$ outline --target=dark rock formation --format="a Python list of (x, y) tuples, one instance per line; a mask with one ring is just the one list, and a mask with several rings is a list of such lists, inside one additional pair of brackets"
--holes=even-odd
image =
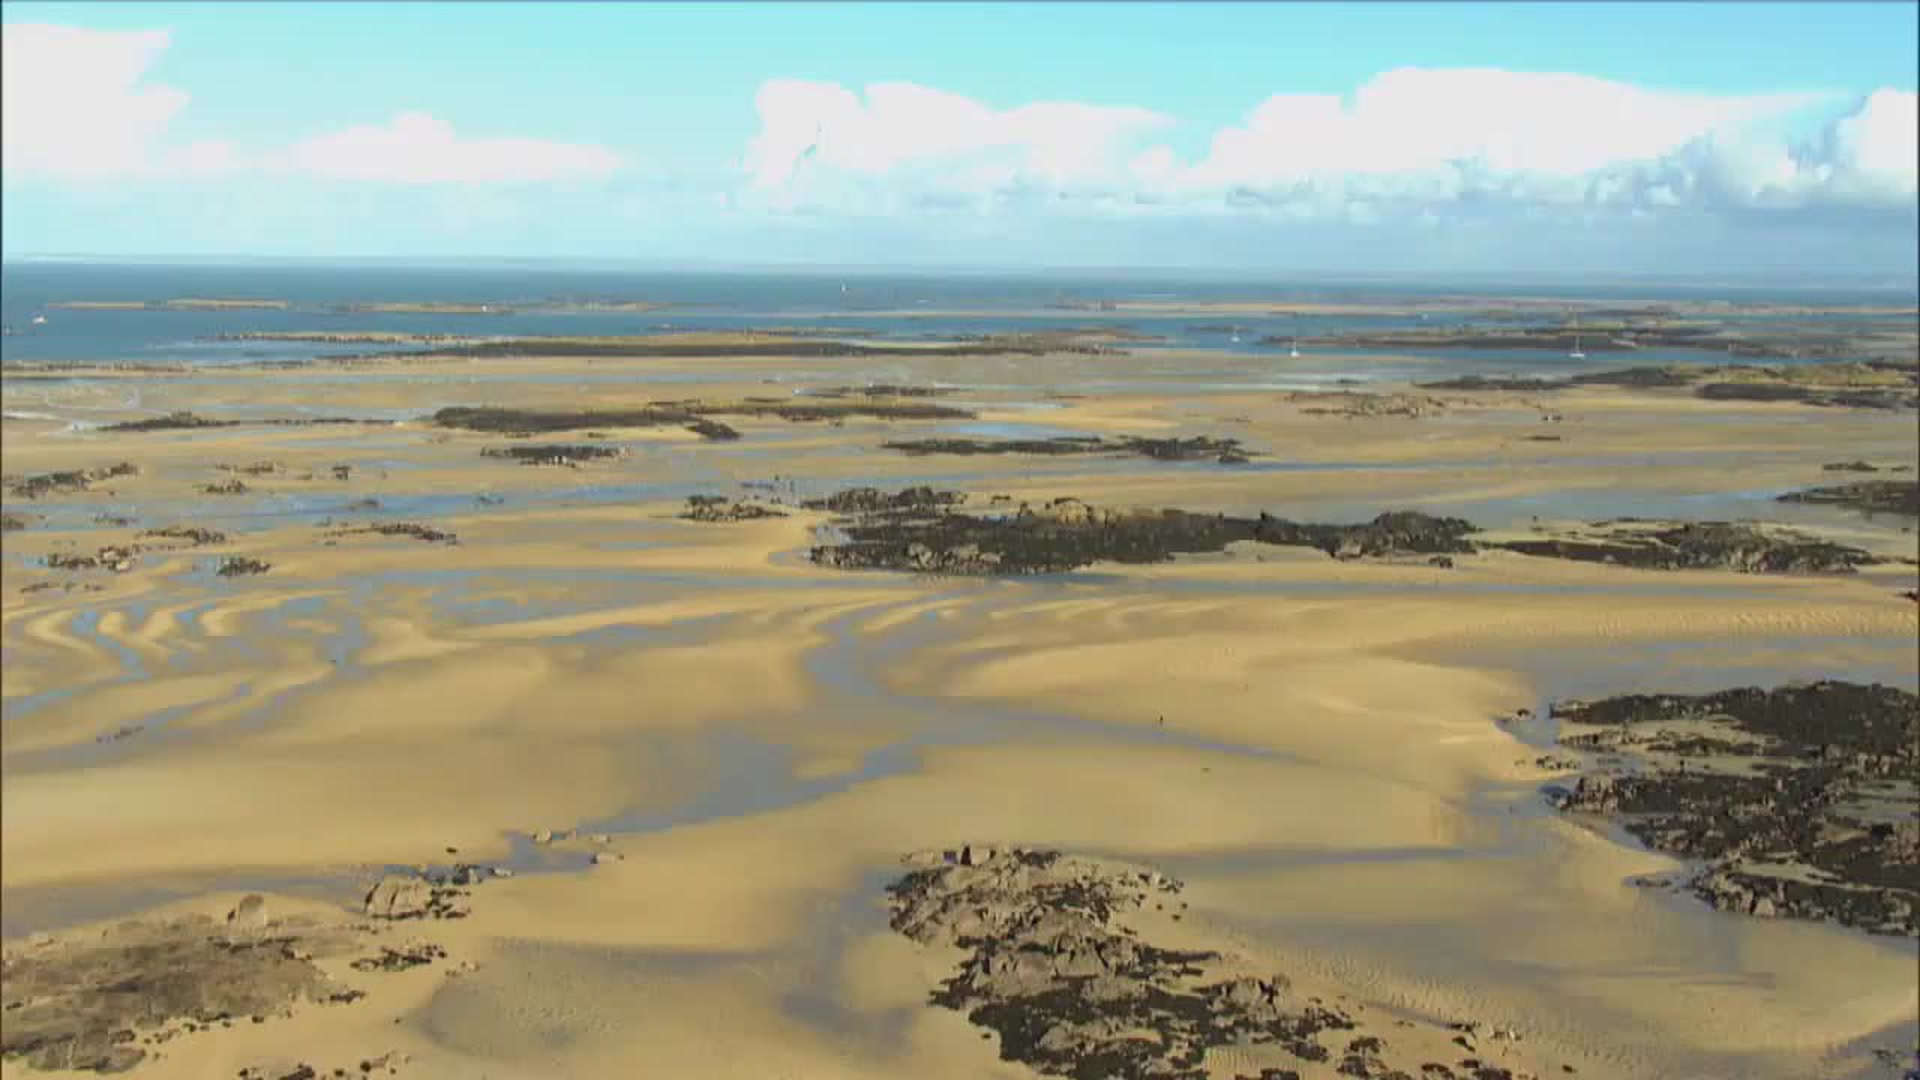
[(1112, 440), (1091, 436), (1064, 436), (1044, 439), (987, 440), (964, 438), (939, 438), (888, 441), (882, 446), (914, 456), (942, 454), (967, 456), (979, 454), (992, 455), (1012, 454), (1046, 456), (1089, 455), (1112, 456), (1134, 456), (1167, 461), (1216, 461), (1222, 464), (1245, 463), (1249, 458), (1236, 439), (1201, 436), (1158, 439), (1127, 436)]
[(220, 577), (233, 577), (263, 574), (270, 570), (271, 564), (261, 560), (248, 557), (235, 556), (222, 559), (216, 572)]
[(919, 487), (891, 495), (872, 489), (857, 489), (806, 505), (859, 516), (840, 525), (847, 542), (813, 548), (814, 562), (845, 569), (878, 568), (949, 574), (1033, 574), (1065, 571), (1104, 561), (1139, 564), (1165, 561), (1180, 553), (1217, 553), (1238, 540), (1313, 547), (1340, 558), (1472, 551), (1472, 523), (1409, 512), (1383, 514), (1370, 522), (1354, 525), (1300, 524), (1272, 517), (1240, 518), (1175, 510), (1112, 511), (1063, 497), (1037, 509), (1023, 504), (1014, 514), (978, 515), (954, 511), (962, 497)]
[(204, 546), (224, 543), (227, 539), (226, 534), (213, 530), (199, 527), (179, 526), (168, 526), (144, 530), (139, 535), (143, 538), (168, 539), (185, 541), (189, 546)]
[(292, 426), (387, 423), (386, 422), (344, 417), (315, 417), (218, 420), (200, 416), (188, 411), (178, 411), (164, 416), (104, 425), (102, 431), (129, 433), (235, 427), (245, 425)]
[(391, 523), (380, 523), (337, 530), (330, 535), (339, 536), (362, 534), (374, 534), (386, 536), (405, 536), (427, 542), (458, 543), (456, 534), (418, 523), (406, 522)]
[(516, 461), (523, 465), (577, 466), (580, 462), (626, 457), (626, 452), (622, 447), (587, 444), (541, 444), (535, 445), (484, 448), (481, 452), (483, 457), (500, 458)]
[(1877, 480), (1851, 483), (1843, 485), (1814, 488), (1779, 496), (1781, 502), (1838, 506), (1870, 514), (1883, 513), (1920, 518), (1920, 482), (1908, 480)]

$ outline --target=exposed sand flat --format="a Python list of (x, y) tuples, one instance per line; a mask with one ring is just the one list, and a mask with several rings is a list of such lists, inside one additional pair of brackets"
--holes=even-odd
[[(960, 956), (889, 930), (881, 891), (908, 852), (974, 843), (1052, 848), (1148, 865), (1185, 881), (1184, 910), (1141, 914), (1152, 940), (1217, 949), (1355, 1011), (1408, 1067), (1466, 1056), (1440, 1023), (1476, 1019), (1525, 1036), (1478, 1043), (1486, 1061), (1548, 1077), (1874, 1077), (1868, 1047), (1910, 1044), (1917, 1009), (1912, 943), (1796, 921), (1733, 916), (1626, 881), (1678, 865), (1551, 813), (1537, 787), (1557, 777), (1540, 730), (1496, 721), (1560, 696), (1829, 677), (1916, 684), (1913, 521), (1773, 499), (1832, 479), (1827, 462), (1916, 463), (1912, 416), (1594, 387), (1554, 395), (1433, 393), (1441, 407), (1421, 416), (1323, 415), (1217, 356), (1028, 358), (438, 360), (166, 374), (96, 371), (77, 381), (7, 378), (4, 406), (53, 417), (0, 422), (9, 478), (135, 461), (139, 475), (5, 506), (28, 524), (5, 534), (0, 817), (9, 935), (42, 929), (89, 941), (94, 920), (195, 910), (221, 920), (243, 890), (267, 893), (269, 911), (336, 920), (354, 948), (313, 962), (365, 998), (179, 1036), (132, 1075), (188, 1077), (346, 1067), (393, 1052), (403, 1076), (1030, 1077), (962, 1014), (927, 1003)], [(855, 484), (963, 489), (976, 510), (1056, 499), (1342, 522), (1413, 508), (1470, 518), (1496, 539), (1603, 516), (1752, 517), (1810, 530), (1889, 560), (1844, 576), (1636, 570), (1504, 552), (1340, 561), (1311, 549), (1240, 542), (1225, 552), (1012, 581), (831, 570), (806, 560), (836, 516), (797, 505)], [(425, 418), (446, 405), (609, 410), (669, 401), (734, 402), (872, 382), (950, 387), (936, 399), (977, 415), (933, 420), (739, 418), (737, 442), (649, 427), (510, 438), (439, 428)], [(1248, 464), (907, 455), (880, 448), (890, 438), (1047, 436), (1059, 433), (1233, 437), (1258, 455)], [(360, 929), (359, 899), (386, 865), (506, 864), (518, 874), (471, 888), (471, 916)], [(182, 410), (220, 419), (348, 416), (371, 423), (117, 433), (90, 426)], [(544, 443), (613, 444), (627, 455), (570, 467), (523, 466), (482, 449)], [(749, 500), (786, 516), (714, 524), (680, 518), (690, 494)], [(1278, 1064), (1323, 1079), (1337, 1067), (1237, 1047), (1208, 1057), (1215, 1077)], [(412, 971), (358, 971), (347, 960), (418, 939), (447, 955)], [(45, 557), (137, 544), (127, 569), (50, 570)], [(139, 535), (162, 525), (218, 530), (206, 543)], [(264, 561), (264, 573), (220, 577), (223, 558)], [(1166, 391), (1182, 363), (1211, 388)], [(0, 1076), (48, 1075), (8, 1058)]]

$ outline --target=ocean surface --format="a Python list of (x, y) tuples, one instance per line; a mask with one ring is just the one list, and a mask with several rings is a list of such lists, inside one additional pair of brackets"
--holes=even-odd
[[(0, 264), (0, 361), (226, 364), (292, 360), (420, 346), (216, 340), (224, 335), (270, 332), (378, 332), (498, 337), (553, 335), (633, 335), (690, 330), (787, 329), (854, 339), (916, 341), (1072, 327), (1096, 327), (1142, 335), (1133, 349), (1204, 349), (1253, 354), (1287, 352), (1286, 338), (1447, 325), (1459, 316), (1250, 315), (1146, 315), (1096, 310), (1098, 301), (1391, 303), (1441, 295), (1484, 294), (1542, 299), (1727, 300), (1838, 304), (1911, 303), (1911, 293), (1633, 285), (1556, 287), (1467, 284), (1355, 284), (1185, 278), (902, 273), (672, 273), (485, 264), (472, 267), (314, 264), (181, 265), (22, 261)], [(1448, 349), (1429, 356), (1459, 370), (1549, 372), (1620, 365), (1620, 355), (1595, 354), (1584, 366), (1557, 354)], [(81, 310), (57, 306), (73, 302), (153, 302), (195, 298), (285, 300), (286, 310)], [(353, 312), (351, 306), (385, 302), (432, 302), (556, 308), (495, 314)], [(1632, 354), (1631, 362), (1726, 361), (1724, 355), (1675, 350)], [(583, 304), (640, 301), (664, 306), (648, 311), (567, 310)], [(1325, 375), (1341, 374), (1331, 357)]]

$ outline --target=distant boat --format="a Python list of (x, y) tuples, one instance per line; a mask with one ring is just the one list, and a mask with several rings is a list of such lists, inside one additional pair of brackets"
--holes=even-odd
[(1290, 358), (1299, 358), (1301, 355), (1298, 348), (1297, 334), (1291, 341), (1289, 354)]
[(1574, 345), (1572, 350), (1568, 355), (1569, 359), (1580, 360), (1586, 359), (1586, 354), (1580, 349), (1580, 336), (1576, 333), (1574, 339)]
[(31, 318), (32, 325), (44, 325), (48, 322), (45, 314), (37, 314)]

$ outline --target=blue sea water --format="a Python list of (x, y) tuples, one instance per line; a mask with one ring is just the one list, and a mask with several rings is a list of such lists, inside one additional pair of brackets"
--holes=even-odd
[[(550, 335), (634, 335), (676, 330), (803, 328), (852, 339), (925, 340), (1062, 327), (1099, 327), (1150, 336), (1137, 346), (1285, 353), (1287, 345), (1261, 345), (1262, 339), (1446, 324), (1449, 316), (1164, 316), (1090, 310), (1095, 301), (1282, 302), (1405, 301), (1427, 296), (1480, 292), (1540, 298), (1889, 302), (1887, 294), (1632, 285), (1563, 287), (1447, 284), (1341, 284), (1142, 276), (791, 272), (729, 273), (589, 269), (540, 264), (441, 265), (264, 263), (243, 265), (15, 261), (0, 264), (0, 320), (11, 332), (0, 340), (0, 361), (224, 364), (372, 352), (381, 345), (216, 340), (220, 335), (299, 331), (382, 332), (503, 337)], [(250, 298), (288, 301), (288, 310), (78, 310), (54, 306), (73, 301), (165, 301), (191, 298)], [(1433, 356), (1463, 370), (1554, 370), (1568, 366), (1559, 355), (1446, 350)], [(350, 312), (351, 305), (395, 301), (470, 303), (549, 308), (494, 315)], [(632, 301), (662, 304), (661, 310), (630, 312), (566, 310), (567, 305)], [(1677, 350), (1633, 355), (1633, 363), (1725, 358)], [(1592, 359), (1605, 367), (1620, 359), (1599, 355)]]

